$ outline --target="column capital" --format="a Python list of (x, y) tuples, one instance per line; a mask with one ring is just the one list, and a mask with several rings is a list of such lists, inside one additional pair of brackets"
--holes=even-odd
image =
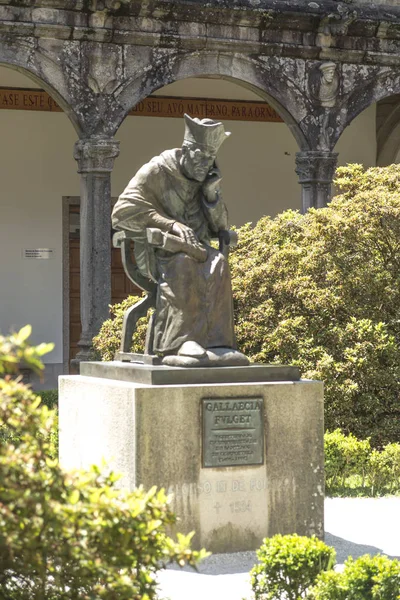
[(322, 183), (331, 184), (336, 169), (338, 153), (326, 151), (306, 151), (296, 153), (296, 172), (299, 178), (299, 183), (317, 182)]
[(74, 157), (78, 163), (78, 173), (110, 173), (113, 168), (115, 159), (119, 154), (119, 142), (111, 138), (90, 138), (86, 139), (81, 139), (76, 142), (74, 148)]

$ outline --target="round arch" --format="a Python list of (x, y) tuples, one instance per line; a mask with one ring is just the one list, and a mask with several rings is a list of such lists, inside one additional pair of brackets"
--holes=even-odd
[(400, 149), (400, 98), (399, 101), (394, 107), (380, 128), (377, 138), (377, 144), (378, 148), (377, 155), (377, 166), (385, 166), (394, 162)]
[(274, 84), (275, 78), (272, 74), (267, 64), (257, 59), (240, 55), (230, 56), (204, 51), (192, 53), (188, 55), (174, 54), (164, 59), (163, 68), (155, 61), (137, 77), (131, 79), (123, 88), (118, 95), (118, 101), (125, 109), (118, 123), (117, 129), (135, 105), (157, 90), (165, 86), (181, 80), (191, 78), (214, 77), (233, 82), (252, 91), (271, 105), (282, 118), (291, 131), (301, 150), (309, 150), (310, 146), (295, 117), (289, 109), (290, 87), (285, 88), (285, 93)]
[[(359, 87), (355, 90), (351, 96), (336, 109), (339, 115), (341, 110), (347, 107), (346, 116), (336, 129), (335, 134), (331, 139), (332, 147), (334, 147), (347, 127), (352, 123), (355, 118), (372, 105), (384, 99), (400, 93), (400, 72), (396, 71), (389, 74), (386, 72), (375, 77), (373, 81), (369, 81), (365, 86)], [(395, 128), (395, 123), (391, 122), (391, 127)], [(400, 115), (398, 111), (399, 118), (400, 120)]]
[(17, 71), (21, 73), (43, 88), (59, 105), (68, 117), (79, 137), (82, 137), (83, 129), (80, 120), (69, 102), (65, 97), (61, 91), (56, 88), (53, 82), (50, 82), (45, 79), (42, 74), (36, 73), (33, 68), (26, 65), (22, 65), (18, 62), (14, 60), (4, 60), (1, 51), (1, 46), (0, 48), (0, 66)]

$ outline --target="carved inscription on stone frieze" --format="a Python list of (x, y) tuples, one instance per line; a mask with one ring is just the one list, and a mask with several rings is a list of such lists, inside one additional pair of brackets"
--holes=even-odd
[(220, 467), (250, 465), (259, 465), (264, 463), (263, 440), (263, 398), (207, 399), (202, 399), (203, 439), (203, 467)]
[(182, 118), (185, 113), (193, 117), (227, 120), (252, 121), (265, 122), (284, 122), (278, 114), (271, 106), (264, 102), (214, 99), (186, 98), (155, 96), (151, 96), (136, 105), (129, 114), (137, 116), (148, 116), (172, 118)]
[[(175, 118), (182, 119), (184, 112), (193, 117), (256, 122), (284, 122), (271, 106), (264, 102), (215, 99), (186, 98), (155, 96), (149, 96), (134, 107), (129, 114), (133, 116)], [(25, 89), (0, 87), (0, 109), (63, 112), (61, 108), (46, 91), (39, 89)], [(90, 77), (90, 86), (97, 93), (102, 92), (111, 93), (116, 80), (107, 78), (107, 72), (102, 71), (98, 59), (92, 61), (92, 73)]]

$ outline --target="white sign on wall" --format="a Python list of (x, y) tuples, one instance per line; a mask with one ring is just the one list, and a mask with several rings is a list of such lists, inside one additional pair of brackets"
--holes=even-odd
[(54, 249), (48, 248), (38, 248), (34, 249), (23, 249), (22, 254), (23, 254), (23, 258), (28, 259), (50, 259), (54, 258)]

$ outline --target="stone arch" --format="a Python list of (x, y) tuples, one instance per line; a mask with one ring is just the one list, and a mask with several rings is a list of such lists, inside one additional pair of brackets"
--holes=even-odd
[[(155, 56), (149, 60), (148, 65), (139, 72), (131, 77), (125, 85), (121, 86), (115, 95), (118, 102), (125, 110), (117, 126), (118, 128), (126, 116), (136, 104), (158, 89), (167, 85), (183, 79), (208, 76), (228, 80), (251, 90), (267, 102), (277, 111), (291, 131), (301, 150), (308, 150), (310, 146), (303, 131), (298, 124), (303, 116), (302, 112), (304, 101), (300, 87), (294, 86), (277, 85), (276, 81), (282, 81), (282, 63), (278, 63), (274, 58), (262, 60), (260, 58), (234, 54), (224, 54), (206, 51), (196, 52), (184, 55), (177, 52), (172, 52), (168, 54), (164, 51), (158, 50), (162, 55), (162, 63), (157, 58), (157, 49), (154, 49)], [(273, 74), (279, 72), (279, 77)]]
[[(365, 85), (357, 87), (352, 94), (345, 98), (336, 110), (338, 117), (337, 121), (338, 125), (334, 134), (331, 139), (332, 147), (337, 143), (343, 132), (352, 122), (355, 118), (372, 105), (384, 99), (400, 93), (400, 71), (392, 68), (390, 69), (386, 68), (380, 72), (374, 67)], [(390, 126), (393, 127), (397, 124), (392, 122)], [(400, 115), (398, 111), (398, 117), (400, 120)]]
[(400, 95), (396, 96), (391, 96), (388, 98), (395, 102), (390, 112), (384, 120), (377, 133), (377, 166), (385, 166), (394, 162), (400, 149)]
[(16, 48), (11, 49), (0, 43), (0, 65), (20, 72), (42, 87), (59, 105), (67, 115), (78, 135), (81, 137), (84, 131), (84, 126), (82, 120), (74, 109), (72, 101), (68, 93), (68, 87), (59, 67), (50, 59), (46, 56), (35, 53), (35, 60), (32, 61), (32, 56), (27, 52), (26, 47), (24, 52)]

